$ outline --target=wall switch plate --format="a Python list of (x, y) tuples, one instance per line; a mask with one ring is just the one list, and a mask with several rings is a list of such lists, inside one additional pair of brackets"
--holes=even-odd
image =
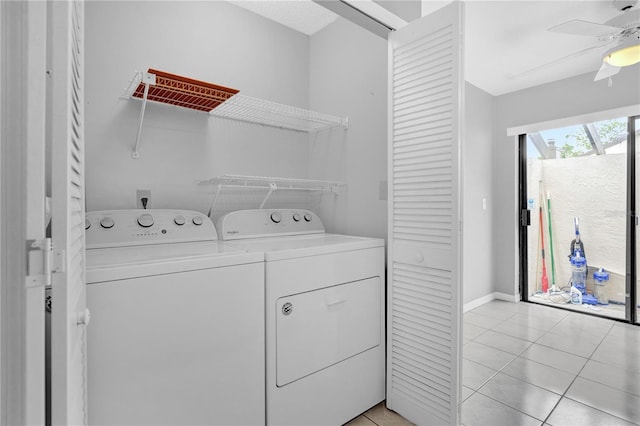
[[(136, 208), (141, 209), (145, 209), (143, 208), (150, 209), (151, 207), (151, 191), (149, 190), (137, 190), (136, 193)], [(144, 199), (142, 198), (146, 198), (146, 207), (142, 200)]]

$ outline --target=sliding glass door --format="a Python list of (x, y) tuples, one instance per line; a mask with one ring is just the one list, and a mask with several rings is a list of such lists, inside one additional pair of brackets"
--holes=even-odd
[(521, 290), (525, 300), (622, 320), (637, 321), (637, 302), (632, 300), (639, 291), (636, 270), (638, 247), (635, 235), (636, 225), (630, 230), (630, 210), (635, 208), (638, 188), (635, 171), (638, 152), (634, 140), (637, 118), (622, 117), (617, 119), (585, 123), (573, 126), (546, 130), (521, 136), (520, 145), (521, 273)]
[[(635, 295), (635, 299), (631, 298), (634, 304), (630, 306), (629, 312), (630, 320), (640, 325), (640, 273), (638, 273), (638, 265), (640, 265), (640, 237), (638, 232), (639, 226), (637, 204), (640, 199), (640, 173), (637, 172), (640, 165), (640, 117), (637, 116), (629, 119), (629, 149), (632, 154), (634, 174), (632, 175), (630, 180), (635, 187), (633, 192), (634, 197), (630, 199), (630, 218), (628, 222), (629, 232), (630, 258), (633, 263), (628, 264), (629, 280), (629, 287), (630, 293)], [(631, 253), (635, 247), (635, 256)], [(636, 244), (632, 246), (634, 239)], [(631, 288), (635, 286), (635, 292)]]

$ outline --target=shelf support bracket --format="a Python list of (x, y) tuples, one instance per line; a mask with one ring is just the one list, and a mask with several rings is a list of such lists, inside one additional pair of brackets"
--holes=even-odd
[(134, 149), (132, 153), (132, 159), (139, 159), (139, 154), (138, 150), (141, 139), (142, 126), (145, 112), (149, 89), (150, 85), (156, 85), (156, 78), (155, 74), (144, 72), (143, 71), (141, 81), (144, 85), (144, 90), (141, 109), (139, 119), (139, 124), (137, 132), (136, 143)]
[(215, 207), (215, 205), (218, 199), (222, 189), (222, 184), (220, 183), (218, 183), (216, 192), (214, 196), (211, 204), (209, 209), (208, 216), (211, 217)]
[(259, 208), (262, 209), (272, 194), (272, 193), (278, 189), (276, 183), (270, 183), (269, 186), (269, 190), (267, 194), (261, 204)]

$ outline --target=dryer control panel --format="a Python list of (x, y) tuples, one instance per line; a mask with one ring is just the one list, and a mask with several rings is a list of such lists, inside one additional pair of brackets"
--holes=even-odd
[(216, 223), (216, 227), (221, 240), (232, 240), (248, 238), (270, 237), (324, 233), (325, 229), (319, 217), (314, 213), (308, 210), (298, 209), (257, 209), (253, 210), (243, 210), (231, 212), (219, 218)]
[(87, 249), (124, 246), (217, 240), (217, 235), (214, 225), (206, 215), (195, 211), (164, 209), (132, 209), (130, 210), (108, 210), (87, 212), (85, 221), (86, 243)]

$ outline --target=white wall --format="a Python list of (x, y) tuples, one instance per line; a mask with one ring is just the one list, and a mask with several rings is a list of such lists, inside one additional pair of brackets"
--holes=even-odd
[(640, 103), (640, 72), (637, 65), (620, 70), (619, 74), (613, 78), (613, 87), (608, 87), (606, 79), (593, 83), (594, 72), (500, 96), (495, 99), (495, 135), (493, 173), (492, 177), (495, 209), (493, 217), (493, 257), (495, 276), (495, 291), (507, 294), (518, 294), (518, 241), (517, 204), (518, 182), (517, 155), (517, 141), (515, 137), (507, 136), (507, 128), (608, 110)]
[(197, 182), (223, 173), (308, 178), (308, 134), (219, 119), (195, 111), (149, 102), (145, 116), (139, 160), (130, 158), (137, 131), (140, 101), (120, 98), (135, 70), (145, 70), (150, 67), (196, 79), (239, 89), (241, 94), (304, 108), (309, 108), (309, 40), (307, 36), (225, 2), (179, 1), (133, 2), (91, 1), (86, 4), (86, 117), (87, 210), (135, 208), (136, 189), (152, 190), (151, 206), (157, 208), (184, 208), (207, 212), (214, 188), (198, 186)]
[[(494, 136), (493, 132), (494, 112), (494, 97), (469, 83), (465, 84), (465, 136), (463, 148), (463, 289), (463, 303), (468, 303), (493, 293), (494, 277), (492, 259), (492, 245), (493, 235), (492, 216), (497, 208), (493, 205), (492, 174)], [(486, 209), (482, 207), (485, 199)]]
[[(328, 230), (334, 232), (374, 237), (386, 238), (387, 214), (386, 189), (387, 171), (387, 41), (344, 19), (339, 19), (311, 37), (310, 50), (310, 105), (312, 109), (349, 117), (349, 129), (345, 131), (335, 130), (328, 134), (321, 134), (313, 138), (309, 155), (310, 177), (317, 179), (338, 180), (347, 183), (347, 195), (336, 197), (335, 206), (326, 203), (323, 219)], [(384, 194), (380, 194), (380, 185), (385, 189)]]

